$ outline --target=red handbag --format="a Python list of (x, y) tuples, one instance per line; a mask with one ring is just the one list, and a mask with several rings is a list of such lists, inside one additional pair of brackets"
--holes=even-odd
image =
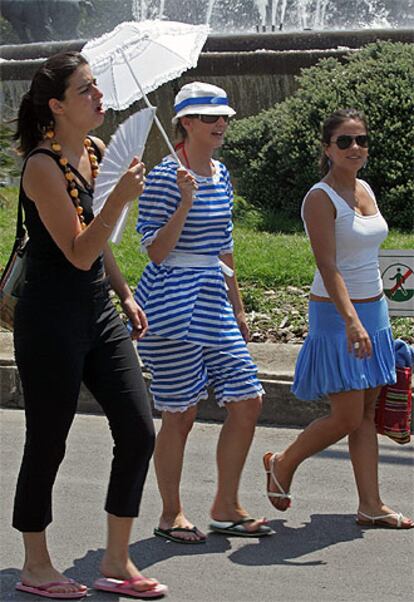
[(382, 387), (377, 401), (375, 417), (377, 432), (387, 436), (399, 444), (409, 443), (411, 438), (412, 389), (411, 383), (412, 375), (412, 369), (409, 367), (396, 367), (397, 381), (394, 385), (386, 385)]

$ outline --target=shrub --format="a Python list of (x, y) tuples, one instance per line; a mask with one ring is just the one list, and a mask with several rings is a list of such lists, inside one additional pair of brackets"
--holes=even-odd
[(290, 98), (257, 115), (233, 123), (222, 155), (235, 176), (237, 192), (257, 207), (298, 218), (301, 201), (307, 190), (319, 179), (318, 162), (320, 151), (320, 127), (325, 117), (338, 108), (353, 107), (364, 111), (369, 119), (371, 139), (368, 164), (361, 174), (374, 188), (382, 212), (391, 226), (408, 231), (414, 229), (414, 184), (413, 161), (414, 135), (414, 45), (401, 43), (377, 42), (347, 56), (344, 64), (333, 58), (322, 59), (316, 66), (303, 70), (298, 79), (299, 87)]
[(20, 165), (19, 159), (14, 149), (12, 138), (13, 136), (13, 131), (8, 125), (1, 123), (0, 126), (0, 179), (1, 185), (8, 184), (13, 179), (20, 175)]

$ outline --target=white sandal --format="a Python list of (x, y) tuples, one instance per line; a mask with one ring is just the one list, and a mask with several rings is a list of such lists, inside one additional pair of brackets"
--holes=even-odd
[[(283, 488), (277, 479), (274, 473), (274, 463), (277, 453), (266, 452), (263, 457), (263, 462), (265, 470), (267, 477), (267, 490), (266, 492), (270, 502), (272, 498), (285, 499), (289, 500), (288, 506), (284, 509), (279, 510), (283, 511), (287, 510), (291, 505), (292, 497), (289, 492), (285, 492)], [(279, 492), (270, 491), (270, 478), (279, 490)], [(267, 467), (267, 460), (269, 453), (271, 456), (269, 462), (269, 470)]]
[[(363, 511), (358, 511), (358, 514), (368, 520), (356, 519), (356, 523), (361, 526), (368, 527), (386, 528), (395, 529), (409, 529), (414, 527), (414, 522), (406, 523), (403, 522), (405, 518), (402, 513), (391, 513), (375, 516), (368, 515), (362, 512)], [(386, 520), (388, 518), (393, 518), (397, 521), (396, 524), (391, 523)]]

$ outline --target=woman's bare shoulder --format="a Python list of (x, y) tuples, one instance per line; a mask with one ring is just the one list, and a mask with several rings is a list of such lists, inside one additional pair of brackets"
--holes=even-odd
[(322, 188), (314, 188), (309, 191), (304, 200), (304, 209), (316, 209), (325, 207), (328, 208), (335, 208), (330, 198), (328, 193)]
[[(44, 175), (43, 174), (44, 171), (50, 171), (52, 164), (56, 167), (57, 172), (60, 171), (56, 163), (56, 161), (53, 157), (46, 153), (40, 152), (36, 152), (29, 156), (26, 160), (26, 164), (24, 173), (24, 177), (30, 177), (36, 174)], [(47, 147), (40, 146), (36, 150), (42, 150), (51, 151)]]
[(102, 155), (104, 154), (106, 147), (105, 143), (99, 137), (93, 136), (89, 136), (89, 137), (96, 145), (100, 151)]

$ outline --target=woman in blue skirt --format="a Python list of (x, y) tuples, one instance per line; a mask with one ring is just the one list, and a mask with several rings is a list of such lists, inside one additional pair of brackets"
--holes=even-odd
[(337, 111), (327, 118), (322, 128), (322, 145), (321, 170), (324, 176), (306, 195), (302, 207), (302, 216), (315, 258), (317, 266), (311, 290), (309, 308), (309, 334), (298, 357), (292, 390), (299, 399), (316, 400), (328, 396), (332, 413), (311, 423), (283, 453), (267, 452), (263, 458), (267, 479), (267, 494), (272, 505), (283, 512), (291, 505), (290, 488), (293, 476), (301, 462), (348, 435), (350, 452), (359, 498), (357, 523), (363, 526), (410, 528), (414, 526), (413, 521), (387, 507), (381, 500), (378, 481), (378, 445), (374, 419), (376, 400), (381, 386), (395, 382), (395, 358), (386, 300), (383, 293), (378, 261), (378, 251), (388, 232), (387, 225), (378, 208), (373, 191), (365, 181), (357, 178), (358, 171), (366, 164), (368, 153), (368, 131), (365, 115), (353, 109)]

